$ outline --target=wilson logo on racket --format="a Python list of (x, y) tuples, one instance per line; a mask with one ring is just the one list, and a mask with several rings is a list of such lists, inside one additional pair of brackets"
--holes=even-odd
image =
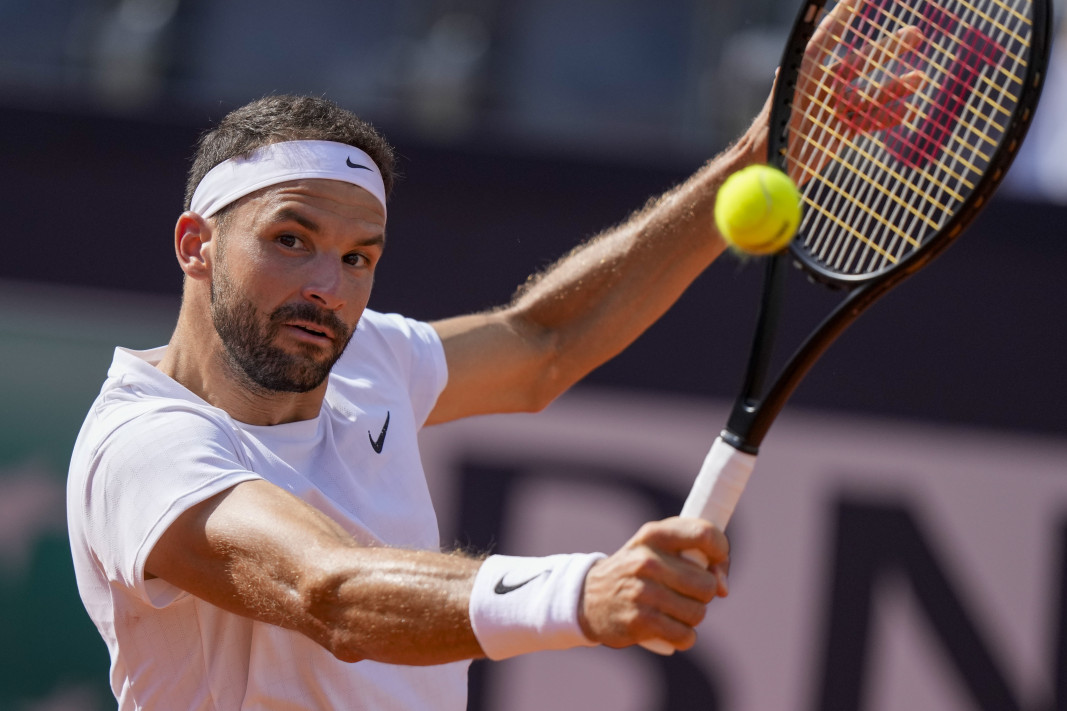
[[(914, 168), (924, 169), (939, 156), (962, 118), (971, 93), (975, 90), (983, 70), (999, 63), (1006, 52), (1005, 48), (974, 25), (964, 25), (960, 35), (961, 21), (959, 17), (933, 2), (922, 6), (914, 25), (921, 33), (924, 40), (921, 48), (908, 53), (898, 59), (901, 65), (943, 73), (944, 81), (935, 83), (939, 88), (923, 112), (919, 123), (913, 127), (903, 124), (891, 128), (885, 135), (885, 149), (896, 159)], [(852, 31), (852, 36), (844, 45), (854, 52), (871, 33), (886, 25), (888, 12), (883, 1), (864, 5)], [(850, 77), (837, 76), (834, 81), (840, 85), (847, 84)]]
[[(831, 344), (876, 301), (943, 252), (989, 202), (1021, 144), (1038, 99), (1049, 57), (1051, 0), (937, 0), (841, 0), (820, 13), (829, 0), (809, 0), (802, 7), (786, 47), (771, 103), (767, 151), (769, 161), (797, 179), (805, 204), (799, 232), (789, 251), (767, 259), (753, 343), (741, 389), (722, 432), (709, 450), (682, 509), (682, 515), (705, 518), (724, 530), (739, 502), (766, 433), (796, 387)], [(776, 338), (791, 331), (783, 323), (788, 271), (793, 261), (813, 280), (841, 288), (845, 294), (779, 364), (774, 362)], [(675, 647), (659, 638), (641, 643), (657, 653), (671, 654)]]

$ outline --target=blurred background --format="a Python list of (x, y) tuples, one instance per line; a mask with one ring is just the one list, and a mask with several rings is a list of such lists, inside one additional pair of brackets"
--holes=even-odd
[[(765, 99), (796, 4), (790, 0), (314, 0), (299, 4), (274, 0), (0, 0), (0, 202), (5, 250), (0, 263), (0, 343), (3, 407), (0, 417), (0, 657), (0, 711), (60, 711), (114, 707), (107, 686), (107, 654), (76, 597), (65, 534), (62, 488), (71, 446), (116, 345), (147, 347), (165, 343), (173, 326), (181, 284), (170, 238), (196, 137), (227, 111), (266, 93), (323, 94), (375, 123), (398, 148), (403, 176), (390, 206), (390, 242), (371, 307), (430, 319), (500, 304), (526, 276), (678, 182), (737, 137)], [(1067, 420), (1067, 285), (1067, 123), (1067, 47), (1058, 42), (1031, 135), (1000, 193), (957, 246), (859, 322), (818, 365), (792, 401), (799, 411), (926, 432), (970, 433), (950, 439), (965, 451), (975, 442), (1019, 454), (998, 468), (1006, 493), (1029, 489), (1055, 504), (1046, 521), (1067, 521), (1067, 478), (1063, 454)], [(635, 412), (627, 426), (642, 432), (642, 412), (660, 409), (716, 415), (737, 387), (748, 343), (760, 265), (723, 258), (633, 348), (589, 377), (594, 413)], [(1020, 655), (986, 639), (1017, 698), (1067, 709), (1067, 623), (1063, 590), (1045, 599), (1051, 616), (1030, 624), (1039, 650)], [(743, 688), (717, 696), (714, 663), (663, 662), (634, 656), (608, 680), (648, 666), (682, 692), (635, 694), (631, 708), (755, 708)], [(475, 459), (448, 452), (454, 467), (438, 466), (444, 538), (499, 540), (460, 492)], [(944, 676), (956, 680), (958, 708), (1004, 708), (969, 686), (968, 666), (950, 653)], [(493, 666), (476, 667), (472, 708), (516, 708), (492, 702)], [(834, 294), (800, 290), (789, 308), (824, 308)], [(792, 708), (832, 708), (829, 692), (808, 690)], [(870, 692), (861, 708), (916, 708)], [(663, 501), (663, 516), (685, 494), (684, 472)], [(808, 553), (815, 562), (832, 559), (832, 545), (817, 538)], [(1029, 586), (1043, 589), (1059, 570), (1050, 562)], [(970, 494), (964, 481), (950, 500), (967, 507)], [(1031, 633), (1007, 631), (1016, 646), (1028, 647)], [(940, 631), (928, 646), (956, 649)], [(1017, 540), (1055, 538), (1043, 527)], [(573, 418), (565, 404), (541, 417)], [(711, 436), (722, 423), (712, 416), (700, 429)], [(586, 463), (589, 437), (572, 459)], [(461, 429), (455, 438), (474, 443), (479, 437)]]

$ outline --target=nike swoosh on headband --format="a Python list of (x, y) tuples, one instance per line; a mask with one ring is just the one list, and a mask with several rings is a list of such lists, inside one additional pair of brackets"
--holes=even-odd
[[(375, 197), (385, 212), (386, 198), (384, 183), (380, 171), (370, 156), (360, 149), (348, 144), (330, 141), (307, 140), (303, 141), (284, 141), (264, 146), (245, 156), (238, 156), (222, 162), (208, 172), (197, 187), (191, 200), (190, 210), (204, 217), (210, 217), (230, 203), (257, 190), (277, 184), (302, 179), (328, 179), (351, 183), (365, 189)], [(342, 157), (348, 168), (342, 168)]]

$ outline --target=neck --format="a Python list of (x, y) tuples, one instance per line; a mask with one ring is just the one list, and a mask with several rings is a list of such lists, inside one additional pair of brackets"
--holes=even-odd
[(302, 393), (282, 392), (267, 390), (255, 383), (228, 358), (224, 347), (213, 327), (190, 323), (192, 319), (183, 307), (177, 326), (158, 369), (213, 406), (222, 409), (237, 421), (254, 425), (272, 425), (311, 419), (317, 417), (322, 406), (327, 386), (326, 381), (313, 390)]

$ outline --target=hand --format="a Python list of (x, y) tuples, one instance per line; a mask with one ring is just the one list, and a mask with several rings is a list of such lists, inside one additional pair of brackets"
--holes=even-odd
[[(709, 523), (698, 519), (673, 517), (665, 520), (646, 524), (616, 553), (596, 563), (587, 574), (579, 618), (587, 638), (611, 647), (622, 647), (657, 638), (666, 640), (678, 649), (688, 649), (695, 643), (696, 634), (693, 628), (703, 620), (707, 604), (716, 597), (725, 597), (728, 593), (727, 582), (729, 544), (724, 534)], [(679, 555), (686, 550), (698, 550), (709, 559), (711, 567), (707, 569)]]
[[(920, 89), (925, 78), (921, 71), (910, 70), (888, 75), (877, 82), (872, 75), (876, 68), (880, 70), (890, 65), (891, 60), (918, 49), (924, 40), (921, 30), (913, 26), (902, 27), (890, 34), (866, 39), (863, 44), (835, 55), (864, 0), (843, 0), (821, 19), (806, 48), (798, 78), (789, 130), (790, 175), (798, 185), (817, 175), (831, 158), (856, 134), (885, 130), (909, 120), (914, 110), (905, 99)], [(823, 136), (821, 140), (811, 141), (812, 134)]]

